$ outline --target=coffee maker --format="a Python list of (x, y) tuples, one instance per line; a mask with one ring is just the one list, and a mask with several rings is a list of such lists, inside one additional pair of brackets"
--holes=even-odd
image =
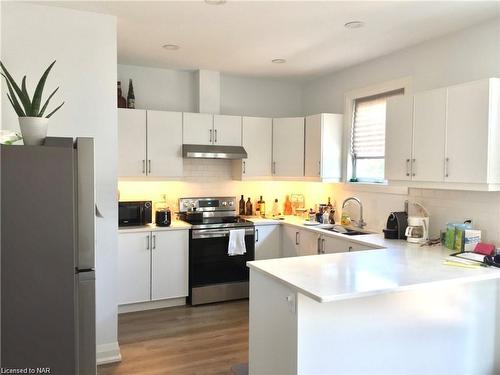
[(387, 220), (386, 229), (383, 229), (385, 239), (406, 239), (405, 230), (406, 232), (408, 215), (406, 211), (401, 212), (391, 212)]
[(427, 210), (420, 203), (414, 202), (412, 204), (414, 208), (417, 212), (413, 214), (408, 217), (408, 226), (406, 229), (405, 234), (407, 237), (407, 241), (411, 243), (418, 243), (422, 244), (427, 242), (429, 239), (429, 216)]

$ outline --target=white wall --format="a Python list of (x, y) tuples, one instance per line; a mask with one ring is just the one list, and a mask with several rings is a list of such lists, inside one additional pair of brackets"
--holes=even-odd
[[(108, 353), (101, 352), (97, 355), (119, 355), (117, 348), (116, 270), (117, 264), (117, 182), (116, 178), (117, 148), (116, 73), (117, 50), (116, 45), (116, 18), (109, 16), (25, 3), (2, 2), (2, 60), (14, 76), (19, 79), (23, 74), (28, 74), (28, 88), (31, 93), (39, 77), (52, 60), (58, 60), (47, 82), (47, 88), (54, 88), (59, 85), (60, 89), (51, 106), (63, 100), (67, 103), (50, 121), (49, 136), (91, 136), (95, 138), (96, 194), (97, 204), (105, 219), (97, 219), (96, 238), (97, 243), (96, 254), (97, 332), (98, 350), (109, 349)], [(4, 89), (2, 95), (3, 108), (2, 123), (5, 128), (18, 130), (17, 118), (7, 102)]]
[[(344, 112), (344, 95), (349, 91), (404, 77), (411, 77), (414, 92), (489, 77), (500, 77), (500, 18), (487, 23), (417, 45), (391, 54), (317, 79), (304, 85), (303, 98), (305, 113), (310, 114), (322, 112)], [(441, 228), (451, 221), (461, 221), (467, 218), (472, 218), (477, 228), (484, 230), (484, 239), (500, 244), (500, 193), (491, 193), (410, 189), (408, 195), (393, 194), (390, 189), (376, 192), (360, 191), (352, 187), (333, 184), (334, 195), (340, 200), (352, 195), (359, 196), (365, 204), (365, 215), (370, 227), (377, 229), (383, 228), (388, 214), (391, 210), (402, 210), (405, 199), (415, 200), (424, 204), (431, 214), (430, 225), (431, 235), (438, 235)]]
[[(298, 116), (302, 114), (302, 86), (297, 82), (282, 80), (232, 76), (221, 74), (221, 94), (220, 101), (222, 114), (277, 117), (282, 116)], [(123, 94), (125, 98), (128, 88), (128, 78), (133, 79), (136, 102), (136, 108), (144, 109), (197, 112), (197, 97), (196, 76), (195, 72), (124, 65), (118, 64), (118, 79), (122, 81)]]
[(135, 98), (136, 98), (136, 108), (143, 109), (190, 112), (195, 111), (196, 105), (196, 81), (194, 72), (178, 70), (153, 68), (118, 64), (118, 80), (122, 81), (123, 96), (126, 98), (128, 90), (128, 84), (130, 77), (133, 81)]
[(252, 116), (277, 117), (298, 116), (303, 116), (302, 99), (302, 87), (300, 83), (282, 79), (278, 80), (258, 78), (232, 76), (223, 74), (221, 77), (221, 113), (226, 114)]
[(305, 113), (309, 114), (327, 112), (344, 113), (344, 94), (352, 90), (391, 80), (408, 76), (412, 76), (414, 92), (489, 77), (500, 76), (500, 19), (497, 18), (483, 25), (474, 27), (411, 47), (374, 60), (357, 65), (330, 75), (323, 76), (304, 85), (303, 97)]

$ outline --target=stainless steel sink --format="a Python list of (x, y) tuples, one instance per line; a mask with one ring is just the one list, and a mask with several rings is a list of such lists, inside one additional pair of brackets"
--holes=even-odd
[(336, 226), (328, 230), (330, 230), (330, 231), (346, 235), (351, 236), (357, 235), (361, 235), (372, 234), (372, 233), (355, 229), (344, 227), (345, 226), (336, 225)]

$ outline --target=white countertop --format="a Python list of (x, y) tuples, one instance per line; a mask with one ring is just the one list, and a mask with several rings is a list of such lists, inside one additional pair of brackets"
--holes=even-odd
[(170, 227), (159, 227), (154, 224), (150, 224), (141, 226), (123, 227), (119, 227), (118, 233), (134, 233), (138, 232), (159, 231), (164, 231), (183, 230), (187, 230), (191, 228), (191, 225), (183, 221), (177, 220), (172, 220)]
[(348, 236), (312, 226), (303, 226), (304, 220), (294, 217), (287, 217), (281, 221), (270, 219), (248, 217), (257, 225), (261, 225), (281, 223), (330, 236), (344, 239), (379, 249), (373, 250), (264, 260), (248, 262), (248, 266), (253, 270), (261, 272), (287, 285), (293, 289), (319, 302), (326, 302), (374, 295), (445, 283), (459, 283), (500, 278), (500, 268), (470, 268), (456, 267), (443, 264), (443, 260), (452, 252), (442, 246), (424, 247), (401, 240), (389, 240), (384, 238), (383, 234), (371, 234)]
[(248, 266), (253, 270), (261, 272), (287, 285), (293, 289), (319, 302), (325, 302), (362, 297), (446, 283), (458, 283), (500, 278), (500, 269), (483, 267), (477, 268), (466, 268), (443, 265), (443, 259), (450, 253), (448, 249), (440, 247), (423, 247), (413, 244), (408, 244), (404, 247), (400, 245), (393, 248), (331, 254), (315, 255), (248, 262)]

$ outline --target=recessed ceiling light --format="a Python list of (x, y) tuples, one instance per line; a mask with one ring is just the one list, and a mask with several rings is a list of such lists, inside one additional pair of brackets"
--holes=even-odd
[(226, 3), (226, 0), (205, 0), (205, 3), (212, 5), (221, 5)]
[(351, 21), (344, 24), (345, 27), (351, 29), (355, 29), (364, 27), (365, 23), (361, 21)]
[(179, 45), (173, 44), (166, 44), (161, 47), (167, 50), (177, 50), (181, 47)]
[(281, 64), (286, 63), (286, 59), (281, 58), (278, 58), (271, 60), (271, 62), (277, 64)]

